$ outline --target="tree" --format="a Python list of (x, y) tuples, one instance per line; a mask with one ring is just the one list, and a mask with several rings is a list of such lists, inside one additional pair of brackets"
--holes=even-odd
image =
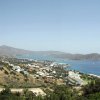
[(84, 95), (87, 95), (96, 93), (100, 92), (100, 79), (97, 79), (93, 80), (90, 84), (86, 85), (83, 89), (84, 93)]
[(1, 93), (3, 95), (7, 95), (11, 94), (11, 92), (10, 88), (6, 87)]

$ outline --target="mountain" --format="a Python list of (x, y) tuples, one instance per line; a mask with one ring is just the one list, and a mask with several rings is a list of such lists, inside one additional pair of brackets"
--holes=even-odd
[(64, 53), (66, 54), (53, 55), (55, 57), (64, 59), (77, 60), (100, 60), (100, 54), (96, 53), (86, 54), (85, 55), (81, 54), (76, 54)]
[(48, 55), (53, 55), (57, 54), (57, 55), (61, 54), (65, 54), (63, 52), (55, 51), (32, 51), (21, 49), (16, 48), (4, 45), (0, 46), (0, 56), (4, 56), (13, 57), (17, 55), (30, 54), (35, 54), (46, 55), (50, 56)]
[(74, 60), (100, 60), (100, 54), (96, 53), (88, 54), (82, 55), (84, 54), (76, 54), (66, 53), (58, 51), (32, 51), (21, 49), (11, 47), (4, 45), (2, 46), (0, 46), (0, 56), (1, 56), (15, 57), (17, 55), (21, 55), (26, 54), (31, 55), (31, 54), (35, 55), (33, 54), (37, 55), (35, 54), (42, 55), (49, 56), (57, 58), (67, 59)]
[(29, 54), (33, 52), (31, 51), (20, 49), (15, 48), (4, 45), (3, 45), (1, 46), (0, 47), (0, 56), (4, 56), (13, 57), (19, 54)]

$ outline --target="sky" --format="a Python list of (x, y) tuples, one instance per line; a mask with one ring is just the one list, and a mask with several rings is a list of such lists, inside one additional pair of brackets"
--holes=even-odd
[(0, 0), (0, 45), (6, 45), (18, 48), (36, 51), (45, 51), (50, 50), (61, 51), (71, 53), (86, 53), (84, 54), (91, 53), (100, 53), (100, 0)]

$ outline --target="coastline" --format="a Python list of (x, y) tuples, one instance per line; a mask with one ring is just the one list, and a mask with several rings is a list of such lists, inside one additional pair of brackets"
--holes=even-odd
[(63, 61), (63, 59), (58, 59), (60, 58), (56, 59), (58, 58), (53, 59), (55, 58), (51, 59), (47, 59), (47, 57), (45, 58), (41, 58), (40, 56), (40, 58), (35, 55), (31, 55), (31, 57), (28, 56), (28, 57), (21, 55), (23, 56), (16, 56), (16, 58), (20, 59), (24, 59), (38, 61), (50, 61), (58, 63), (66, 64), (70, 65), (69, 70), (73, 70), (81, 72), (85, 74), (86, 74), (90, 75), (88, 74), (92, 75), (91, 74), (98, 77), (99, 75), (100, 77), (100, 70), (99, 65), (100, 67), (100, 62), (98, 61), (95, 63), (94, 63), (91, 61), (80, 61), (72, 60), (68, 60), (64, 61), (66, 60)]
[(95, 77), (100, 78), (100, 76), (98, 75), (93, 74), (89, 74), (90, 76), (94, 76)]

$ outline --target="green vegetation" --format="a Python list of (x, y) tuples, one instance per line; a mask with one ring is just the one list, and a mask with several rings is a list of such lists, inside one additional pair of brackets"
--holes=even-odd
[[(95, 79), (95, 82), (93, 81), (89, 84), (85, 86), (81, 89), (81, 91), (80, 91), (73, 89), (73, 87), (62, 85), (56, 85), (53, 87), (53, 91), (48, 90), (48, 89), (45, 91), (47, 95), (45, 96), (36, 96), (31, 92), (27, 90), (29, 89), (25, 89), (24, 88), (23, 93), (19, 94), (21, 93), (11, 93), (10, 89), (8, 88), (7, 88), (0, 93), (0, 100), (100, 100), (100, 85), (99, 87), (100, 83), (100, 79)], [(82, 91), (82, 94), (80, 95), (78, 94)]]

